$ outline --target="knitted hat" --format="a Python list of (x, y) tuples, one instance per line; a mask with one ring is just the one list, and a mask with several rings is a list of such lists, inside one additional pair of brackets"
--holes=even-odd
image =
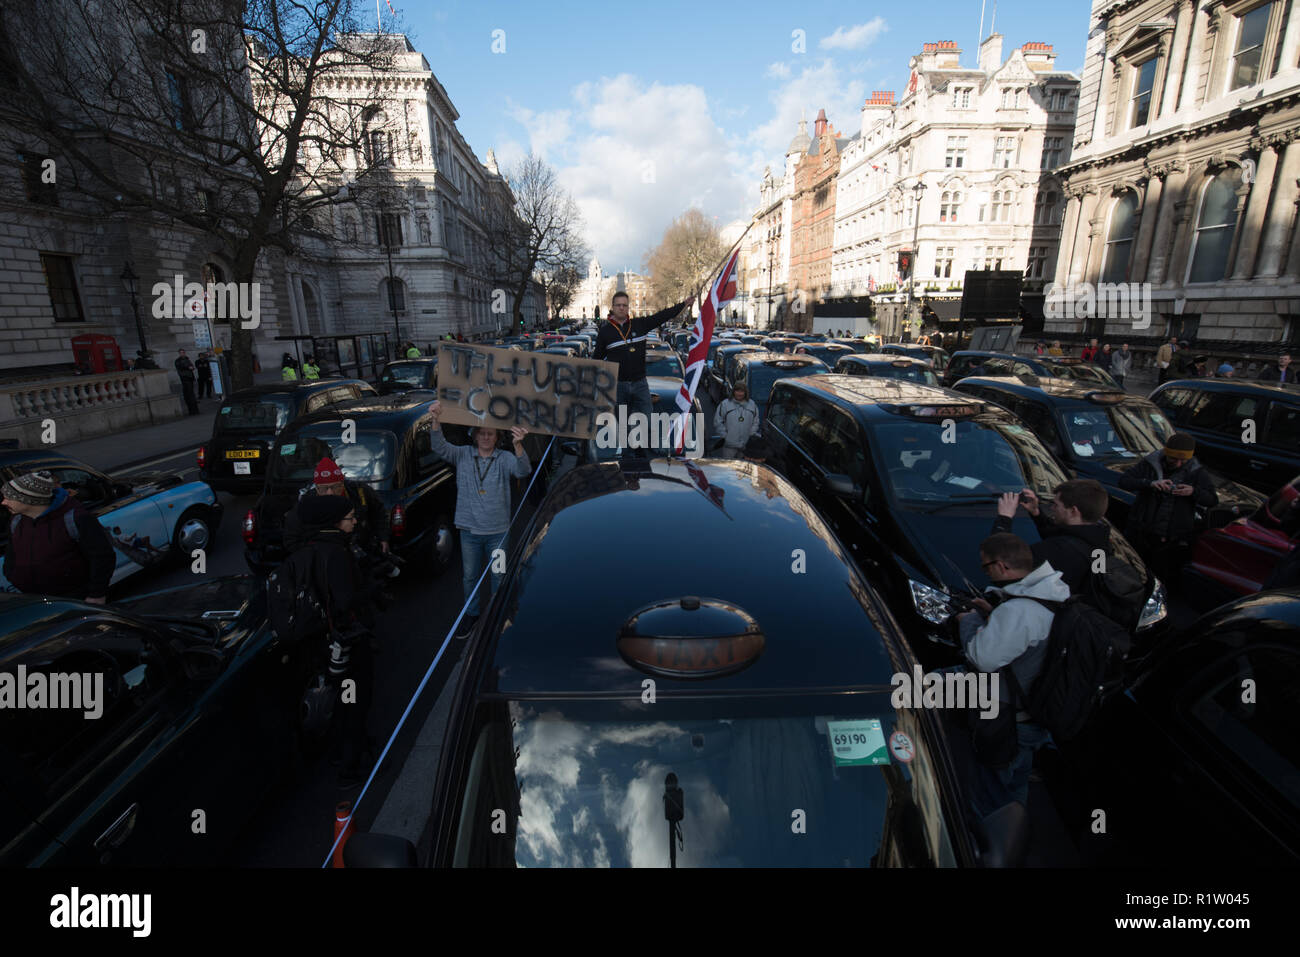
[(313, 481), (316, 486), (337, 484), (344, 481), (344, 475), (338, 465), (330, 457), (324, 457), (316, 464)]
[(3, 485), (3, 496), (13, 501), (34, 506), (47, 506), (51, 504), (56, 490), (59, 486), (53, 475), (48, 471), (37, 471), (19, 477)]
[(1183, 433), (1174, 433), (1166, 440), (1163, 453), (1166, 457), (1174, 459), (1185, 460), (1192, 458), (1195, 450), (1195, 439), (1190, 435)]
[(353, 510), (353, 505), (347, 497), (313, 494), (306, 494), (299, 500), (298, 511), (299, 517), (304, 525), (321, 527), (335, 525)]

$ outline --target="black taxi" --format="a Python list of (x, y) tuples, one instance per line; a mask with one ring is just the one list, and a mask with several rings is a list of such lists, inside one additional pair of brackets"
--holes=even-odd
[[(982, 847), (951, 753), (958, 743), (936, 711), (891, 704), (891, 681), (916, 664), (887, 606), (855, 568), (808, 501), (782, 477), (755, 463), (657, 460), (581, 466), (556, 483), (513, 549), (505, 581), (474, 629), (453, 700), (436, 779), (428, 782), (433, 807), (420, 858), (430, 866), (709, 867), (766, 866), (947, 866), (989, 863), (994, 854)], [(747, 539), (720, 563), (712, 551), (681, 547), (681, 537), (663, 534), (665, 514), (707, 540), (728, 539), (743, 527)], [(344, 860), (369, 859), (382, 835), (353, 836)], [(611, 583), (586, 592), (581, 615), (571, 614), (574, 581)], [(818, 627), (810, 631), (807, 608), (817, 608)]]
[[(954, 390), (996, 403), (1018, 416), (1076, 477), (1098, 480), (1110, 495), (1109, 519), (1116, 525), (1123, 528), (1136, 494), (1119, 486), (1121, 474), (1144, 458), (1162, 449), (1165, 441), (1175, 430), (1160, 409), (1147, 399), (1116, 388), (1094, 387), (1074, 379), (1023, 377), (967, 377), (955, 385)], [(1207, 470), (1218, 495), (1218, 504), (1197, 516), (1201, 527), (1218, 528), (1242, 516), (1252, 514), (1265, 500), (1264, 495), (1231, 481), (1213, 470)]]
[(412, 359), (400, 359), (389, 362), (381, 372), (378, 390), (379, 394), (384, 395), (413, 390), (435, 390), (437, 385), (437, 356)]
[(839, 374), (897, 379), (935, 387), (940, 382), (929, 362), (899, 354), (879, 353), (842, 355), (832, 369)]
[[(1030, 488), (1046, 501), (1069, 476), (1028, 427), (1002, 408), (953, 391), (888, 379), (822, 374), (775, 384), (763, 428), (771, 450), (770, 462), (808, 496), (868, 575), (886, 592), (909, 637), (928, 639), (914, 644), (918, 654), (936, 664), (950, 664), (951, 643), (941, 630), (953, 613), (955, 596), (977, 593), (989, 584), (979, 561), (979, 543), (991, 533), (1000, 494)], [(1152, 629), (1167, 616), (1163, 586), (1156, 580), (1139, 627), (1139, 636), (1150, 642)], [(1111, 526), (1111, 545), (1117, 555), (1145, 575), (1145, 565), (1121, 533)], [(1041, 538), (1033, 521), (1021, 511), (1013, 521), (1013, 531), (1032, 545)]]
[(923, 344), (907, 343), (892, 343), (879, 347), (882, 353), (902, 355), (928, 361), (937, 372), (942, 372), (946, 369), (951, 355), (941, 347)]
[[(311, 484), (316, 464), (324, 457), (332, 458), (347, 477), (378, 497), (389, 517), (391, 551), (403, 559), (421, 559), (438, 571), (449, 565), (455, 553), (455, 470), (432, 451), (429, 437), (434, 394), (414, 392), (352, 401), (300, 417), (284, 428), (270, 453), (264, 488), (255, 506), (244, 517), (242, 531), (249, 568), (263, 575), (284, 559), (283, 521), (303, 490)], [(467, 441), (463, 427), (447, 426), (448, 439), (461, 444)]]
[(734, 377), (737, 359), (741, 354), (763, 352), (762, 347), (753, 344), (731, 343), (718, 348), (706, 384), (711, 396), (716, 403), (721, 402), (729, 393)]
[(728, 388), (743, 384), (760, 411), (760, 416), (765, 408), (774, 383), (781, 379), (813, 375), (830, 371), (827, 365), (814, 357), (760, 351), (753, 353), (747, 353), (736, 358)]
[(377, 394), (371, 385), (359, 379), (328, 379), (260, 385), (233, 393), (224, 400), (215, 417), (211, 439), (199, 449), (198, 458), (201, 479), (217, 490), (241, 494), (255, 493), (265, 480), (269, 451), (278, 434), (294, 419), (337, 404)]

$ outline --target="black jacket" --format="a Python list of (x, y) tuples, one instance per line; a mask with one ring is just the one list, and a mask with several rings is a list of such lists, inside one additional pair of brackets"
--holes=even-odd
[(1297, 382), (1296, 368), (1294, 364), (1288, 366), (1285, 372), (1276, 364), (1265, 369), (1259, 376), (1259, 380), (1267, 384), (1293, 384)]
[(645, 341), (647, 333), (679, 315), (693, 301), (689, 299), (649, 316), (640, 318), (630, 318), (626, 327), (620, 327), (608, 319), (602, 323), (598, 331), (592, 357), (598, 360), (606, 360), (619, 363), (618, 379), (620, 383), (637, 381), (646, 378), (645, 359), (646, 348)]
[[(1110, 532), (1108, 526), (1100, 522), (1081, 525), (1057, 525), (1040, 512), (1033, 520), (1042, 538), (1031, 546), (1035, 567), (1045, 561), (1050, 563), (1053, 569), (1060, 572), (1072, 595), (1081, 596), (1091, 573), (1094, 549), (1109, 550)], [(998, 515), (993, 524), (993, 533), (1012, 532), (1012, 520)]]
[[(390, 526), (388, 513), (375, 491), (350, 480), (345, 480), (345, 489), (355, 511), (358, 521), (353, 533), (353, 540), (366, 550), (372, 550), (390, 538)], [(283, 522), (283, 543), (287, 554), (293, 552), (320, 530), (319, 526), (304, 525), (298, 513), (298, 507), (304, 497), (319, 494), (312, 485), (306, 489), (285, 515)]]
[(331, 622), (335, 629), (342, 629), (355, 621), (363, 603), (360, 572), (350, 546), (350, 536), (332, 526), (316, 530), (302, 547), (314, 553), (314, 575), (318, 596), (328, 610)]
[(179, 357), (175, 360), (174, 365), (181, 380), (194, 380), (196, 376), (196, 371), (193, 362), (187, 357)]
[[(1175, 471), (1165, 474), (1162, 452), (1157, 449), (1121, 474), (1118, 484), (1121, 488), (1138, 494), (1130, 510), (1126, 534), (1131, 540), (1141, 540), (1152, 537), (1178, 541), (1188, 541), (1195, 535), (1195, 513), (1197, 507), (1208, 508), (1217, 504), (1218, 498), (1209, 474), (1194, 457), (1187, 460)], [(1194, 493), (1187, 497), (1151, 489), (1152, 483), (1166, 477), (1175, 484), (1193, 485)]]

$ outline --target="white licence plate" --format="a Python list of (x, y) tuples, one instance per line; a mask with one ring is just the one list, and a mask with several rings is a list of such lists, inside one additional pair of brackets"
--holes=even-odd
[(233, 463), (234, 467), (234, 474), (239, 475), (251, 475), (251, 463), (247, 461), (236, 461)]

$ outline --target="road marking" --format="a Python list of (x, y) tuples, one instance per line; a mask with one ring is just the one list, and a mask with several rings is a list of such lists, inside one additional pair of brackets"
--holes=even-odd
[(197, 451), (197, 446), (192, 449), (174, 453), (133, 466), (121, 474), (136, 474), (149, 468), (159, 463), (194, 455)]

